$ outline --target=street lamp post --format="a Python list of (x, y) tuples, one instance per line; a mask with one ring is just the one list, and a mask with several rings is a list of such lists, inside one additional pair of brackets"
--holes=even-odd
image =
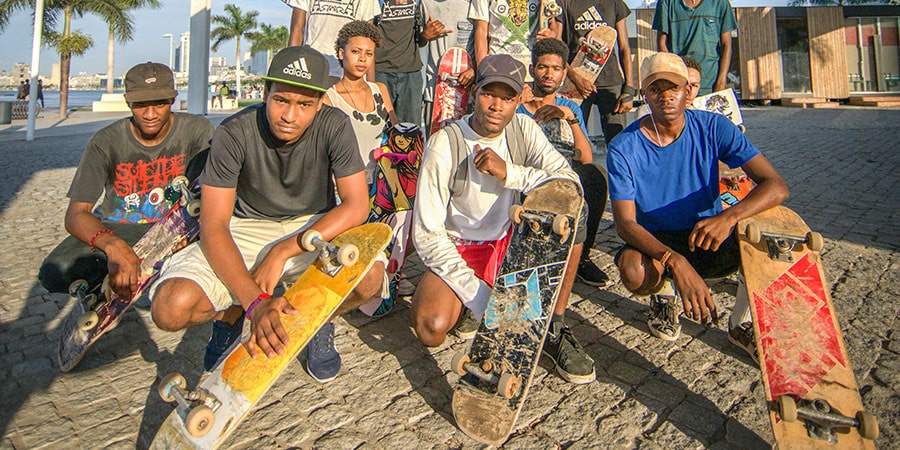
[(173, 35), (169, 33), (167, 33), (162, 35), (163, 38), (168, 38), (169, 40), (169, 58), (168, 65), (170, 69), (174, 71), (173, 64)]

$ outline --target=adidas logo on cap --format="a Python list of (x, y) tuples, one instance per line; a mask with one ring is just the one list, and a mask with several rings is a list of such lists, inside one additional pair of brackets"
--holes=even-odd
[(301, 58), (296, 60), (289, 65), (283, 69), (283, 73), (289, 75), (293, 76), (297, 76), (308, 80), (312, 78), (312, 74), (308, 70), (307, 64), (305, 58)]

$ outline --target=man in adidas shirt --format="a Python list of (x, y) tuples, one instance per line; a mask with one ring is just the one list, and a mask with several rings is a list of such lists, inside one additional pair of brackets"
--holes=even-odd
[[(467, 167), (465, 181), (458, 192), (452, 192), (454, 181), (452, 156), (457, 149), (450, 148), (449, 126), (434, 134), (429, 140), (424, 151), (413, 218), (413, 238), (417, 251), (428, 270), (423, 273), (412, 299), (412, 322), (419, 340), (426, 346), (439, 346), (467, 307), (477, 319), (482, 316), (510, 237), (509, 209), (521, 193), (527, 193), (548, 179), (563, 178), (578, 182), (578, 178), (561, 154), (554, 149), (536, 123), (528, 117), (515, 114), (524, 84), (525, 67), (510, 55), (488, 55), (477, 68), (474, 112), (455, 122), (459, 129)], [(515, 119), (522, 130), (520, 148), (528, 165), (513, 164), (505, 128)], [(582, 227), (575, 238), (575, 243), (583, 241)]]
[[(298, 239), (306, 229), (315, 228), (325, 240), (365, 221), (370, 207), (363, 163), (357, 149), (354, 131), (346, 114), (321, 102), (328, 85), (329, 65), (323, 55), (308, 46), (284, 48), (275, 55), (266, 77), (265, 102), (242, 110), (222, 122), (213, 135), (209, 159), (202, 175), (201, 244), (195, 243), (175, 255), (163, 269), (152, 294), (152, 319), (162, 330), (175, 331), (215, 319), (214, 329), (203, 364), (209, 371), (240, 335), (245, 317), (250, 320), (251, 337), (245, 345), (253, 357), (273, 357), (284, 352), (289, 340), (279, 316), (297, 314), (285, 298), (270, 296), (281, 281), (294, 281), (314, 260), (316, 253), (303, 251)], [(333, 379), (340, 368), (340, 357), (333, 346), (334, 325), (326, 324), (311, 340), (306, 370), (321, 383)], [(339, 314), (371, 299), (382, 288), (384, 265), (377, 262), (340, 308)], [(342, 202), (336, 206), (335, 189)]]
[(585, 36), (598, 26), (605, 25), (616, 29), (618, 34), (617, 41), (618, 52), (614, 49), (596, 81), (589, 80), (570, 70), (567, 75), (585, 98), (580, 106), (586, 123), (589, 119), (592, 105), (597, 105), (600, 114), (604, 137), (607, 144), (624, 128), (627, 120), (626, 114), (632, 109), (635, 91), (632, 79), (631, 53), (627, 35), (626, 18), (631, 12), (623, 0), (559, 0), (563, 12), (560, 19), (562, 23), (562, 39), (569, 46), (569, 63), (573, 60), (580, 46), (579, 39)]

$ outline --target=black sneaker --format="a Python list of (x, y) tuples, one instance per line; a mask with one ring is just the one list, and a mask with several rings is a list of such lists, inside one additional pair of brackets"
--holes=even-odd
[(611, 283), (609, 277), (589, 259), (582, 259), (579, 264), (576, 275), (580, 281), (586, 284), (600, 288), (608, 287)]
[(326, 383), (335, 379), (341, 368), (341, 358), (334, 345), (334, 323), (325, 323), (313, 337), (307, 346), (308, 356), (305, 367), (310, 376), (321, 383)]
[(559, 321), (551, 321), (550, 327), (543, 346), (543, 353), (553, 360), (558, 373), (563, 379), (576, 384), (585, 384), (594, 381), (596, 377), (594, 362), (586, 353), (581, 345), (572, 334), (569, 328)]
[(474, 316), (470, 309), (465, 308), (459, 320), (452, 330), (452, 333), (461, 339), (465, 340), (472, 339), (475, 335), (479, 326), (479, 322), (475, 320)]
[(670, 279), (665, 279), (662, 289), (658, 292), (650, 295), (650, 306), (649, 317), (647, 323), (650, 330), (651, 334), (661, 339), (669, 341), (674, 341), (680, 336), (681, 326), (679, 319), (676, 303), (678, 296), (673, 284)]
[(217, 320), (213, 321), (213, 331), (206, 348), (203, 363), (205, 371), (211, 371), (232, 345), (241, 338), (243, 330), (244, 316), (242, 313), (233, 325)]
[(759, 364), (756, 343), (754, 337), (754, 331), (752, 322), (744, 322), (737, 327), (729, 329), (728, 335), (729, 341), (749, 354), (756, 364)]

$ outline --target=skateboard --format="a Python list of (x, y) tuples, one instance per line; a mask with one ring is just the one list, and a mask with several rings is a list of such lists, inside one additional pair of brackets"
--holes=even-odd
[(742, 115), (740, 109), (740, 104), (732, 88), (727, 89), (696, 97), (691, 104), (694, 109), (707, 111), (721, 114), (725, 116), (730, 120), (743, 132), (745, 132)]
[[(592, 30), (584, 37), (580, 39), (580, 46), (576, 55), (569, 66), (569, 70), (577, 73), (588, 79), (592, 83), (597, 79), (608, 60), (616, 42), (617, 33), (614, 28), (607, 26), (599, 26)], [(583, 98), (572, 81), (567, 77), (560, 88), (559, 95), (570, 99), (580, 104)]]
[(458, 427), (472, 438), (487, 444), (498, 445), (505, 441), (514, 428), (539, 359), (558, 291), (572, 247), (575, 230), (583, 201), (579, 186), (570, 180), (551, 180), (533, 190), (522, 205), (514, 205), (509, 212), (514, 225), (511, 239), (481, 323), (468, 350), (455, 354), (452, 360), (452, 370), (461, 376), (452, 396), (452, 411)]
[(549, 21), (552, 17), (554, 19), (559, 16), (562, 12), (561, 6), (559, 4), (556, 0), (542, 0), (540, 6), (540, 20), (539, 29), (549, 28)]
[(311, 338), (334, 313), (371, 267), (376, 257), (390, 241), (391, 231), (387, 225), (378, 223), (358, 226), (339, 235), (330, 242), (323, 241), (316, 230), (306, 231), (300, 241), (307, 251), (319, 250), (319, 257), (299, 278), (284, 295), (299, 312), (295, 316), (281, 315), (281, 321), (290, 338), (290, 343), (283, 354), (271, 359), (262, 356), (252, 359), (244, 346), (239, 343), (195, 390), (187, 389), (184, 377), (177, 373), (170, 374), (160, 381), (157, 391), (164, 400), (176, 403), (176, 408), (163, 423), (149, 447), (153, 449), (188, 448), (211, 449), (220, 446), (236, 428), (279, 377), (288, 364), (292, 363)]
[(741, 258), (741, 265), (749, 295), (757, 349), (775, 441), (780, 448), (874, 448), (873, 440), (878, 436), (878, 426), (875, 417), (863, 409), (857, 385), (830, 295), (830, 287), (825, 278), (820, 253), (823, 246), (823, 237), (812, 231), (796, 213), (783, 206), (777, 206), (738, 223), (738, 236)]
[(389, 289), (390, 295), (386, 298), (375, 299), (359, 307), (361, 312), (372, 317), (380, 317), (391, 310), (397, 299), (397, 290), (406, 256), (411, 229), (412, 217), (411, 213), (415, 198), (419, 167), (424, 147), (424, 140), (420, 127), (410, 123), (402, 123), (390, 128), (384, 135), (381, 146), (374, 151), (376, 166), (373, 173), (373, 183), (370, 189), (370, 214), (368, 219), (370, 223), (380, 222), (389, 225), (393, 231), (392, 239), (386, 250), (388, 257), (386, 268), (389, 279)]
[(57, 362), (61, 371), (68, 372), (78, 364), (92, 344), (105, 333), (116, 326), (126, 311), (156, 279), (159, 271), (178, 243), (185, 239), (191, 242), (199, 236), (199, 197), (200, 185), (198, 181), (189, 184), (186, 177), (178, 176), (165, 188), (156, 187), (148, 195), (148, 202), (153, 205), (164, 203), (167, 209), (162, 219), (151, 227), (133, 248), (140, 261), (141, 274), (138, 287), (131, 298), (121, 298), (109, 288), (108, 275), (99, 286), (89, 286), (85, 280), (77, 280), (70, 285), (69, 294), (78, 300), (64, 322), (57, 352)]
[(732, 169), (719, 161), (719, 185), (720, 199), (723, 209), (726, 209), (737, 204), (745, 198), (755, 186), (753, 182), (741, 168)]
[(573, 131), (571, 125), (566, 121), (562, 119), (551, 119), (538, 124), (553, 147), (571, 164), (576, 155), (575, 143)]
[(461, 118), (467, 111), (471, 94), (469, 88), (459, 85), (458, 80), (459, 75), (471, 67), (470, 57), (464, 48), (452, 47), (447, 50), (441, 58), (437, 72), (432, 115), (429, 136), (441, 129), (450, 121)]

